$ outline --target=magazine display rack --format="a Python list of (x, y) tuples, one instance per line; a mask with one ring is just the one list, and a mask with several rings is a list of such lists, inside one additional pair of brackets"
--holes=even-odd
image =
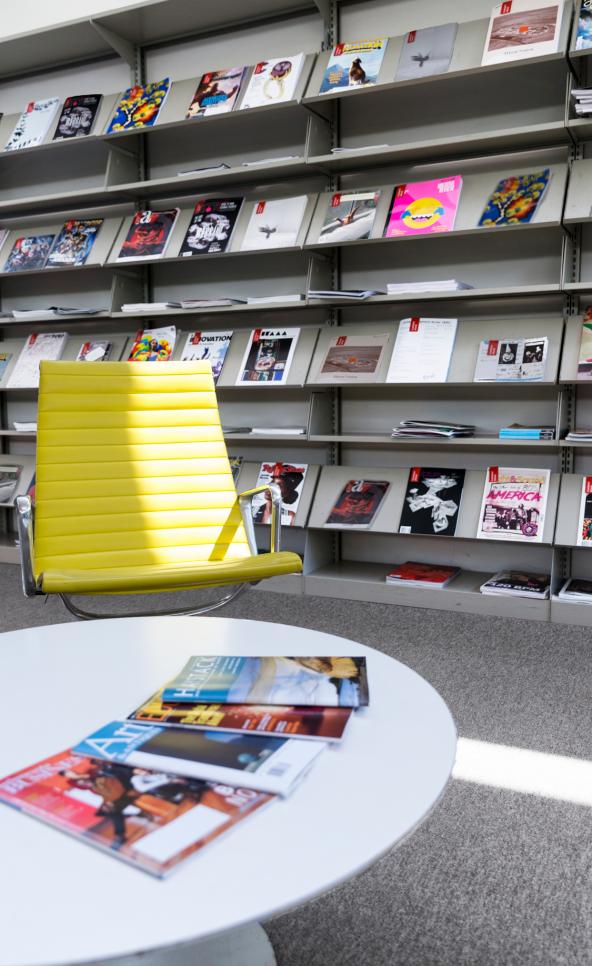
[[(36, 421), (36, 391), (6, 388), (18, 354), (30, 332), (69, 332), (63, 358), (75, 358), (83, 342), (92, 337), (113, 342), (113, 358), (126, 358), (138, 328), (177, 326), (176, 359), (192, 329), (233, 329), (234, 335), (217, 386), (229, 452), (243, 458), (238, 486), (254, 485), (262, 461), (299, 461), (309, 466), (296, 523), (285, 530), (285, 545), (304, 555), (304, 575), (272, 582), (278, 590), (499, 614), (500, 601), (479, 593), (480, 584), (497, 569), (551, 572), (554, 592), (568, 575), (585, 575), (586, 550), (574, 550), (572, 477), (592, 472), (592, 445), (565, 443), (565, 430), (592, 424), (592, 386), (576, 382), (582, 313), (592, 295), (592, 172), (587, 140), (592, 138), (592, 121), (575, 117), (569, 92), (592, 79), (592, 51), (574, 51), (573, 2), (565, 3), (557, 53), (483, 68), (480, 63), (493, 0), (474, 0), (458, 28), (450, 68), (443, 74), (394, 80), (408, 30), (441, 24), (463, 14), (434, 0), (385, 6), (373, 0), (250, 0), (251, 29), (237, 0), (222, 0), (214, 6), (175, 0), (155, 0), (129, 10), (79, 20), (0, 42), (0, 148), (6, 143), (25, 104), (38, 98), (96, 92), (104, 96), (90, 136), (54, 142), (52, 127), (39, 147), (0, 154), (0, 227), (9, 231), (0, 248), (0, 310), (33, 309), (26, 319), (0, 318), (0, 350), (13, 353), (0, 381), (0, 456), (32, 466), (35, 432), (15, 431), (13, 423)], [(475, 539), (486, 468), (496, 464), (548, 468), (552, 474), (542, 545)], [(292, 100), (241, 111), (245, 83), (233, 112), (187, 120), (185, 114), (202, 74), (224, 63), (253, 64), (285, 50), (307, 54)], [(467, 475), (456, 536), (412, 537), (396, 533), (409, 465), (466, 468)], [(401, 318), (458, 318), (458, 328), (446, 383), (387, 383), (385, 378)], [(462, 174), (463, 184), (454, 229), (437, 236), (383, 238), (394, 185)], [(84, 270), (56, 268), (5, 274), (2, 268), (17, 236), (58, 230), (68, 217), (106, 218)], [(478, 346), (483, 339), (547, 337), (548, 351), (544, 380), (528, 383), (474, 383)], [(251, 329), (297, 327), (302, 330), (285, 385), (236, 384)], [(549, 167), (550, 185), (530, 224), (478, 228), (486, 201), (501, 178)], [(319, 368), (336, 329), (347, 335), (391, 334), (376, 380), (319, 383)], [(389, 37), (376, 86), (318, 93), (333, 44), (362, 37)], [(245, 197), (229, 249), (217, 255), (183, 257), (178, 253), (199, 197)], [(292, 247), (243, 252), (239, 248), (257, 201), (298, 195), (309, 198), (300, 231)], [(333, 244), (318, 241), (332, 193), (367, 188), (382, 191), (369, 239)], [(341, 484), (353, 478), (390, 480), (390, 491), (370, 529), (350, 531), (323, 526)], [(106, 135), (119, 94), (129, 85), (168, 77), (174, 82), (154, 127)], [(117, 256), (136, 209), (182, 209), (162, 259), (118, 261)], [(385, 574), (406, 559), (461, 566), (461, 574), (440, 594), (386, 585)], [(409, 417), (476, 424), (475, 437), (447, 440), (391, 439), (392, 428)], [(592, 627), (592, 606), (504, 597), (503, 612), (519, 617), (566, 620), (570, 612)], [(120, 308), (127, 303), (262, 296), (274, 299), (265, 303), (163, 309), (131, 315)], [(473, 287), (454, 291), (386, 294), (386, 284), (455, 278)], [(554, 425), (555, 440), (499, 439), (498, 430), (514, 422)], [(11, 510), (1, 510), (0, 560), (17, 562)], [(306, 293), (315, 290), (375, 289), (382, 293), (358, 302), (334, 296), (317, 302)], [(55, 306), (99, 309), (94, 316), (35, 317), (34, 310)]]

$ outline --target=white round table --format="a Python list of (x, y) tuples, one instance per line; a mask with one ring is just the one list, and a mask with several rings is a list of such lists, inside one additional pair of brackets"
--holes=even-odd
[(0, 966), (30, 966), (98, 962), (120, 956), (119, 963), (133, 963), (141, 953), (141, 965), (193, 963), (199, 966), (271, 966), (275, 961), (270, 943), (257, 923), (317, 896), (362, 871), (412, 831), (439, 800), (452, 770), (457, 736), (451, 715), (437, 692), (412, 670), (381, 653), (345, 639), (292, 626), (221, 618), (161, 617), (60, 624), (0, 635), (0, 778), (70, 746), (103, 723), (127, 715), (177, 671), (191, 654), (296, 655), (366, 655), (371, 705), (353, 715), (341, 745), (329, 746), (290, 798), (274, 802), (177, 868), (168, 880), (160, 881), (6, 806), (0, 804)]

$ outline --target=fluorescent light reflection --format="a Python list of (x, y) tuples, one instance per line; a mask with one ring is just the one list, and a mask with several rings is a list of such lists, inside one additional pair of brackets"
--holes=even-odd
[(584, 805), (592, 806), (592, 761), (550, 754), (512, 746), (507, 746), (459, 737), (453, 776), (458, 780), (501, 788), (542, 797)]

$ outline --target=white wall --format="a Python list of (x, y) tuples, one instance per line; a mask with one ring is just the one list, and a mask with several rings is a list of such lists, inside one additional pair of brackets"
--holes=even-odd
[(2, 16), (0, 20), (0, 38), (3, 38), (58, 24), (66, 21), (81, 19), (87, 16), (142, 5), (136, 0), (89, 0), (52, 0), (48, 3), (43, 0), (20, 0), (13, 4), (3, 3)]

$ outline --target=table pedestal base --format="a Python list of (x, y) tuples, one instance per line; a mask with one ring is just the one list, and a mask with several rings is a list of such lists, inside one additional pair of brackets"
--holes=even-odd
[(277, 966), (272, 946), (262, 926), (254, 923), (197, 943), (188, 943), (151, 952), (142, 953), (104, 961), (94, 961), (93, 966), (97, 966), (104, 962), (106, 966), (156, 966)]

